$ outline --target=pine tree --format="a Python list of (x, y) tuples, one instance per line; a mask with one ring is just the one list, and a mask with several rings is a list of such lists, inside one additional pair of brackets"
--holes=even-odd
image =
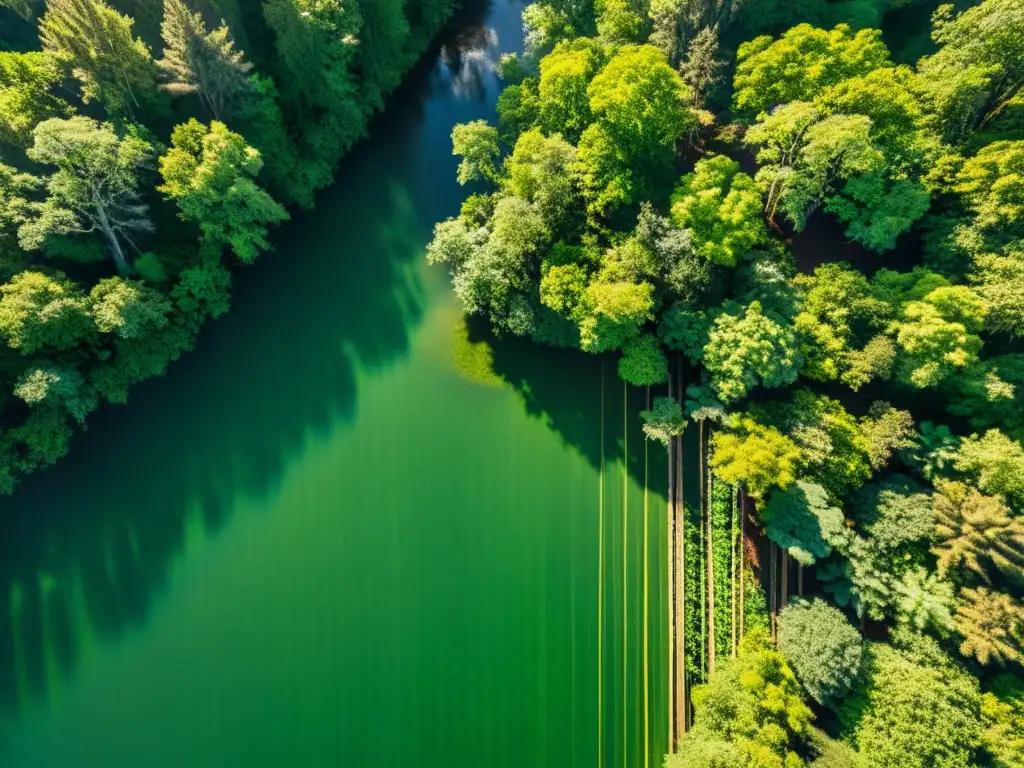
[(224, 22), (213, 31), (208, 31), (200, 14), (191, 12), (181, 0), (165, 0), (162, 34), (165, 45), (163, 57), (156, 64), (164, 80), (162, 87), (173, 95), (178, 95), (195, 92), (214, 119), (227, 118), (242, 96), (253, 89), (249, 75), (253, 65), (246, 61), (242, 52), (235, 49), (229, 28)]
[(958, 482), (941, 482), (936, 484), (938, 492), (933, 498), (936, 521), (937, 544), (931, 549), (938, 558), (938, 568), (941, 575), (953, 568), (960, 567), (987, 583), (991, 581), (989, 567), (1009, 578), (1024, 582), (1024, 521), (1013, 516), (1009, 508), (1000, 497), (983, 495), (976, 490)]
[(132, 34), (132, 19), (119, 13), (100, 0), (47, 0), (47, 10), (40, 24), (40, 37), (44, 48), (69, 67), (82, 85), (82, 97), (85, 102), (99, 100), (113, 118), (140, 117), (146, 112), (161, 114), (166, 110), (166, 99), (161, 99), (156, 86), (156, 71), (148, 46)]
[(981, 664), (1019, 662), (1024, 658), (1024, 604), (1008, 595), (980, 587), (976, 589), (965, 589), (960, 592), (960, 602), (955, 619), (955, 628), (963, 639), (959, 649), (963, 655), (976, 658)]

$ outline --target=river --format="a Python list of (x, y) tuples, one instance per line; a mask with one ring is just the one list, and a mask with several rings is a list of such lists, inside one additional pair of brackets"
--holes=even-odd
[(468, 376), (455, 354), (460, 315), (443, 270), (425, 266), (423, 255), (434, 222), (457, 212), (461, 198), (448, 136), (454, 123), (492, 116), (499, 85), (492, 69), (499, 53), (521, 47), (520, 0), (495, 0), (491, 6), (466, 9), (345, 163), (313, 212), (299, 214), (276, 234), (276, 251), (237, 273), (232, 312), (204, 329), (198, 347), (164, 377), (137, 388), (128, 406), (101, 410), (61, 464), (32, 478), (0, 505), (0, 760), (4, 768), (245, 768), (396, 765), (621, 768), (658, 765), (665, 750), (665, 452), (643, 442), (637, 417), (646, 393), (622, 387), (611, 359), (548, 351), (507, 341), (492, 344), (494, 376)]

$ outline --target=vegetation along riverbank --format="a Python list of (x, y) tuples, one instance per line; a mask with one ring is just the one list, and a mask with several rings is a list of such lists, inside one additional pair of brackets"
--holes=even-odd
[(300, 0), (166, 0), (127, 0), (109, 5), (102, 0), (0, 1), (0, 282), (0, 374), (3, 380), (0, 491), (9, 492), (20, 477), (51, 464), (67, 453), (73, 433), (102, 402), (125, 403), (134, 384), (159, 374), (194, 345), (201, 325), (229, 310), (232, 266), (249, 263), (272, 246), (272, 226), (289, 219), (288, 208), (312, 208), (316, 191), (331, 183), (336, 162), (365, 134), (367, 122), (430, 43), (457, 4), (452, 0), (369, 0), (317, 3)]
[[(655, 395), (644, 417), (646, 434), (670, 446), (670, 629), (674, 651), (671, 766), (866, 766), (876, 768), (1024, 765), (1024, 519), (1024, 354), (1019, 341), (1024, 322), (1024, 4), (1011, 0), (950, 5), (896, 0), (649, 0), (548, 0), (525, 9), (525, 50), (504, 59), (496, 120), (461, 124), (451, 133), (460, 181), (470, 189), (459, 216), (437, 224), (427, 259), (447, 266), (466, 312), (486, 318), (497, 331), (551, 345), (617, 355), (620, 378)], [(691, 421), (699, 432), (699, 502), (691, 509), (683, 501), (681, 435)]]

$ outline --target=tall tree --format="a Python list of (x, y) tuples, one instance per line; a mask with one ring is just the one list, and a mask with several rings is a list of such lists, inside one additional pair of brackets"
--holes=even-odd
[(239, 100), (252, 90), (253, 84), (248, 75), (253, 65), (245, 61), (243, 53), (235, 49), (230, 31), (224, 22), (212, 32), (207, 30), (200, 13), (191, 13), (182, 0), (165, 0), (162, 33), (164, 44), (163, 57), (155, 63), (164, 80), (163, 87), (173, 95), (196, 93), (214, 119), (221, 120), (230, 117)]
[(288, 220), (288, 213), (254, 180), (263, 165), (260, 153), (246, 143), (242, 136), (232, 132), (222, 123), (214, 121), (208, 127), (193, 119), (187, 123), (177, 126), (172, 133), (172, 147), (160, 160), (160, 170), (165, 182), (159, 189), (177, 202), (183, 219), (195, 221), (199, 224), (205, 242), (217, 246), (230, 246), (233, 252), (245, 262), (252, 262), (260, 251), (270, 249), (267, 233), (269, 225)]
[(991, 590), (986, 587), (962, 589), (955, 619), (956, 631), (963, 639), (959, 649), (963, 655), (976, 658), (981, 664), (996, 663), (1001, 664), (1021, 662), (1024, 658), (1024, 604), (1013, 596)]
[(0, 51), (0, 146), (5, 145), (21, 149), (31, 144), (32, 130), (36, 124), (47, 118), (65, 116), (72, 110), (67, 103), (53, 94), (52, 89), (60, 80), (60, 68), (52, 56), (44, 52), (28, 52), (24, 53)]
[(132, 34), (132, 19), (118, 13), (101, 0), (47, 0), (47, 10), (40, 23), (40, 35), (44, 48), (69, 67), (82, 85), (82, 95), (85, 102), (99, 100), (112, 118), (130, 117), (141, 118), (159, 116), (166, 110), (166, 101), (158, 96), (156, 85), (156, 69), (148, 47)]
[(29, 158), (37, 162), (55, 166), (57, 170), (46, 181), (48, 197), (39, 207), (37, 216), (19, 229), (19, 238), (24, 248), (33, 249), (42, 247), (49, 236), (98, 232), (102, 235), (120, 272), (131, 272), (125, 244), (140, 252), (132, 236), (153, 231), (147, 207), (140, 199), (137, 172), (151, 157), (151, 145), (133, 136), (117, 137), (112, 126), (84, 117), (66, 119), (49, 119), (36, 126), (33, 145), (28, 151)]

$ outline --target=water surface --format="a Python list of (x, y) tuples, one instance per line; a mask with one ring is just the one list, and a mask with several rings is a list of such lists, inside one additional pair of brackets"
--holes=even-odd
[[(431, 59), (412, 75), (366, 141), (341, 165), (335, 186), (278, 233), (276, 252), (237, 274), (232, 313), (204, 329), (198, 348), (161, 379), (138, 388), (128, 406), (101, 411), (62, 464), (31, 479), (0, 507), (0, 762), (6, 768), (138, 768), (316, 766), (636, 766), (659, 763), (664, 746), (664, 451), (643, 445), (636, 416), (646, 394), (616, 380), (614, 361), (500, 341), (494, 346), (495, 367), (505, 383), (482, 383), (466, 376), (454, 362), (453, 341), (460, 318), (443, 270), (425, 267), (423, 253), (433, 222), (456, 213), (464, 192), (456, 184), (448, 134), (456, 122), (491, 117), (499, 86), (492, 69), (498, 54), (521, 46), (520, 2), (499, 1), (463, 12)], [(646, 563), (648, 632), (643, 630)]]

